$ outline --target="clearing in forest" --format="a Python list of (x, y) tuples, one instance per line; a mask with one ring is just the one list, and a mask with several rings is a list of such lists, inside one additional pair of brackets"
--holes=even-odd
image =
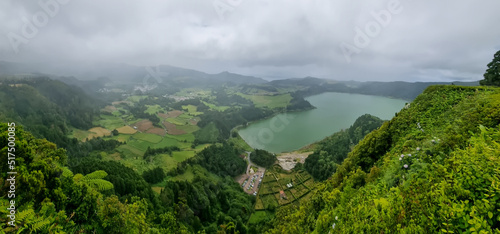
[(104, 128), (100, 127), (95, 127), (90, 129), (87, 131), (94, 133), (94, 134), (88, 136), (91, 137), (100, 137), (107, 136), (111, 135), (111, 132), (108, 130)]

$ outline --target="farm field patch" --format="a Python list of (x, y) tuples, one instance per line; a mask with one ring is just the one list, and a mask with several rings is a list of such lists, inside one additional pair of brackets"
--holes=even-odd
[(119, 133), (124, 134), (134, 134), (138, 131), (129, 126), (124, 126), (116, 129)]
[(173, 123), (166, 121), (164, 121), (163, 124), (167, 130), (167, 134), (172, 135), (181, 135), (186, 134), (186, 131), (185, 131), (181, 129), (177, 128), (177, 125)]
[(166, 133), (165, 129), (154, 127), (155, 128), (148, 129), (146, 132), (146, 133), (155, 134), (159, 136), (164, 136)]
[(176, 110), (172, 110), (174, 111), (170, 111), (165, 114), (166, 113), (160, 113), (158, 114), (160, 118), (165, 118), (163, 119), (171, 118), (175, 118), (182, 114), (183, 112), (184, 111)]
[(93, 137), (102, 137), (111, 135), (111, 132), (108, 130), (104, 128), (100, 127), (95, 127), (90, 129), (87, 131), (94, 133), (95, 133)]
[[(263, 179), (260, 190), (257, 197), (255, 209), (257, 210), (262, 210), (290, 204), (291, 203), (300, 202), (305, 197), (307, 197), (314, 185), (314, 182), (311, 176), (305, 171), (287, 171), (283, 169), (278, 165), (274, 165), (272, 168), (267, 170)], [(274, 197), (274, 200), (270, 199)]]
[(83, 141), (90, 135), (88, 134), (93, 134), (88, 131), (78, 129), (74, 128), (76, 129), (73, 129), (71, 136), (81, 141)]
[(153, 115), (163, 110), (163, 108), (159, 105), (146, 105), (147, 109), (146, 108), (145, 113), (147, 113)]
[(113, 130), (121, 127), (125, 125), (125, 122), (119, 117), (114, 116), (110, 115), (100, 115), (100, 119), (98, 120), (96, 120), (92, 123), (96, 126), (101, 126), (109, 130)]
[(154, 144), (161, 142), (163, 138), (160, 136), (154, 134), (144, 133), (139, 132), (135, 134), (134, 133), (133, 138), (140, 140), (145, 141), (152, 143), (156, 143)]
[(145, 120), (141, 120), (135, 123), (131, 124), (132, 127), (136, 127), (138, 131), (144, 132), (151, 128), (153, 128), (153, 124), (150, 120), (144, 119)]
[(127, 134), (120, 134), (116, 136), (112, 136), (111, 138), (118, 141), (125, 143), (126, 142), (130, 139), (131, 135)]

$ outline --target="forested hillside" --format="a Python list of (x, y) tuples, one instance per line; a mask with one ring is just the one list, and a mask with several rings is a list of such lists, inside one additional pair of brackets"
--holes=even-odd
[[(212, 233), (219, 231), (230, 233), (247, 233), (245, 224), (253, 210), (251, 197), (240, 189), (238, 184), (230, 177), (217, 177), (193, 162), (189, 167), (195, 167), (195, 177), (189, 181), (169, 181), (159, 196), (154, 194), (149, 184), (132, 169), (114, 161), (102, 161), (96, 156), (87, 157), (67, 168), (67, 157), (64, 150), (44, 139), (38, 139), (18, 125), (0, 123), (0, 145), (2, 145), (0, 160), (5, 163), (1, 164), (0, 193), (0, 227), (4, 232), (35, 233), (195, 233), (202, 230)], [(240, 159), (230, 146), (220, 147), (212, 147), (201, 153), (200, 158), (216, 156), (218, 152), (224, 152), (225, 156)], [(226, 168), (225, 173), (242, 173), (231, 168)], [(13, 131), (15, 135), (14, 145), (8, 140)], [(213, 169), (201, 161), (206, 168)], [(16, 172), (15, 176), (6, 172)]]
[(367, 135), (349, 154), (330, 179), (320, 184), (317, 191), (305, 206), (295, 207), (290, 206), (279, 210), (273, 223), (274, 228), (268, 233), (435, 233), (439, 232), (448, 233), (470, 232), (475, 233), (500, 232), (500, 171), (498, 166), (500, 162), (500, 88), (450, 86), (431, 86), (400, 112), (390, 121), (385, 123), (378, 129)]
[(353, 147), (369, 133), (382, 125), (383, 121), (377, 117), (366, 114), (359, 117), (350, 128), (338, 132), (317, 143), (316, 144), (316, 148), (313, 154), (309, 155), (305, 161), (304, 167), (315, 179), (324, 180), (333, 175), (339, 165), (341, 164)]
[(71, 127), (76, 128), (87, 129), (93, 126), (92, 121), (99, 113), (99, 102), (86, 94), (81, 89), (67, 85), (60, 81), (52, 80), (46, 77), (24, 78), (23, 79), (17, 78), (10, 79), (6, 78), (0, 79), (0, 117), (0, 121), (15, 121), (19, 124), (25, 126), (25, 128), (37, 137), (41, 137), (46, 138), (61, 147), (65, 147), (74, 144), (66, 136), (70, 131)]

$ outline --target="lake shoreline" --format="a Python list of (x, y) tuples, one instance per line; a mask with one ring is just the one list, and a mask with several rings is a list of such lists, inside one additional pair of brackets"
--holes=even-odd
[(350, 127), (358, 117), (364, 114), (370, 114), (378, 117), (382, 119), (390, 119), (405, 106), (407, 100), (355, 93), (325, 92), (324, 93), (312, 95), (305, 98), (316, 108), (305, 111), (298, 111), (281, 113), (277, 113), (270, 118), (254, 121), (243, 126), (239, 126), (235, 129), (244, 141), (253, 148), (260, 148), (276, 154), (299, 151), (341, 130)]

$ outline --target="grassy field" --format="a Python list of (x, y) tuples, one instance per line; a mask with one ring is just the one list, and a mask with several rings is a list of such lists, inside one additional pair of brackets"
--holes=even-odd
[(166, 121), (176, 125), (182, 126), (183, 125), (189, 125), (189, 120), (193, 118), (192, 117), (184, 113), (179, 116), (175, 118), (167, 118)]
[(191, 105), (183, 105), (182, 108), (183, 110), (188, 112), (188, 117), (189, 115), (191, 119), (192, 117), (190, 116), (198, 116), (204, 113), (202, 112), (198, 112), (197, 110), (197, 106)]
[(147, 98), (149, 96), (145, 95), (141, 95), (143, 96), (131, 96), (126, 99), (128, 101), (130, 101), (136, 103), (143, 99)]
[(189, 133), (190, 134), (176, 135), (165, 135), (164, 139), (167, 138), (173, 139), (181, 142), (184, 143), (184, 141), (191, 143), (194, 142), (195, 136), (193, 134)]
[(214, 104), (203, 101), (203, 103), (211, 109), (213, 110), (220, 111), (220, 112), (225, 111), (225, 110), (231, 108), (228, 106), (218, 106)]
[(157, 143), (161, 142), (163, 138), (160, 136), (155, 134), (143, 133), (137, 132), (139, 133), (134, 134), (132, 137), (139, 140), (146, 141), (148, 142), (157, 144)]
[(272, 96), (262, 95), (248, 95), (240, 93), (236, 93), (239, 95), (245, 98), (250, 100), (254, 103), (256, 107), (261, 108), (261, 107), (276, 108), (282, 108), (287, 106), (292, 98), (290, 94), (285, 94)]
[(142, 158), (143, 154), (144, 156), (145, 149), (143, 150), (133, 146), (132, 144), (128, 143), (128, 144), (117, 147), (117, 151), (121, 153), (122, 158), (138, 158), (136, 157)]
[(259, 223), (262, 220), (271, 220), (274, 216), (275, 215), (271, 212), (265, 211), (255, 211), (251, 216), (248, 222), (248, 223), (253, 224)]
[(195, 156), (195, 154), (196, 154), (194, 150), (190, 151), (187, 150), (183, 151), (176, 151), (172, 153), (172, 157), (178, 162), (181, 162), (185, 160)]
[(89, 135), (89, 134), (93, 134), (91, 132), (74, 128), (73, 130), (72, 128), (72, 135), (71, 133), (70, 137), (73, 137), (79, 140), (80, 141), (82, 141), (86, 139)]
[(100, 127), (95, 127), (90, 129), (87, 131), (94, 133), (95, 133), (95, 137), (99, 137), (110, 136), (111, 134), (112, 133), (108, 130), (104, 128)]
[(92, 123), (96, 126), (101, 126), (109, 130), (112, 130), (116, 129), (125, 125), (124, 121), (119, 117), (115, 116), (107, 115), (100, 115), (100, 119), (98, 120), (96, 120)]
[(185, 131), (187, 133), (192, 133), (199, 130), (200, 129), (197, 125), (193, 125), (189, 124), (187, 125), (183, 125), (177, 126), (177, 130), (178, 129)]
[(136, 130), (131, 127), (127, 125), (127, 126), (120, 127), (116, 129), (120, 134), (133, 134), (137, 132), (137, 130)]
[(228, 141), (232, 143), (238, 148), (245, 151), (253, 151), (253, 148), (251, 147), (238, 135), (237, 137), (233, 137), (228, 140)]
[(153, 148), (161, 148), (169, 146), (178, 146), (181, 148), (186, 148), (182, 146), (185, 146), (183, 142), (178, 142), (177, 140), (166, 137), (162, 139), (157, 143), (154, 143), (147, 141), (137, 139), (131, 140), (126, 145), (134, 148), (140, 151), (140, 156), (142, 156), (147, 149), (148, 147)]
[(162, 106), (156, 105), (146, 105), (147, 109), (146, 109), (145, 113), (152, 114), (152, 115), (157, 113), (163, 110), (164, 109), (160, 107)]

